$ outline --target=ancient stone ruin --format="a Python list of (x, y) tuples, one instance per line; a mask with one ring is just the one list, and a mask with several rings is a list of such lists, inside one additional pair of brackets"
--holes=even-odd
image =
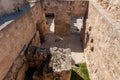
[(120, 37), (119, 33), (120, 25), (120, 0), (17, 0), (19, 1), (13, 0), (0, 0), (0, 80), (71, 80), (71, 75), (74, 64), (86, 62), (90, 79), (91, 80), (120, 80)]

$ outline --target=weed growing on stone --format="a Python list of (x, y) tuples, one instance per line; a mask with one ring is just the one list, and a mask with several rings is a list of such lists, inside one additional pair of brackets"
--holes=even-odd
[(71, 80), (90, 80), (89, 77), (88, 71), (86, 65), (86, 63), (82, 63), (80, 64), (76, 64), (73, 69), (72, 72), (71, 76)]

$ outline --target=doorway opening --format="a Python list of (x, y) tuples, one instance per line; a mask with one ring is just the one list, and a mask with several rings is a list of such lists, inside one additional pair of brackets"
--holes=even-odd
[(83, 17), (74, 16), (73, 15), (72, 20), (71, 33), (76, 33), (80, 34), (81, 30), (83, 27)]
[(48, 26), (47, 32), (50, 33), (54, 33), (55, 28), (54, 21), (54, 17), (55, 17), (54, 13), (47, 13), (45, 14), (46, 18), (46, 23)]

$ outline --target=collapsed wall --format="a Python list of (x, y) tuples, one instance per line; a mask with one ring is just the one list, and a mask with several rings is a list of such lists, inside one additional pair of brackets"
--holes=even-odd
[[(50, 48), (42, 48), (33, 46), (29, 46), (27, 53), (25, 54), (26, 56), (26, 61), (28, 62), (29, 66), (29, 67), (34, 68), (33, 74), (29, 77), (32, 77), (27, 79), (29, 80), (70, 80), (71, 76), (72, 63), (71, 52), (71, 51), (68, 47), (67, 49), (63, 48), (52, 47)], [(26, 76), (27, 78), (29, 74), (33, 72), (28, 71), (30, 72), (26, 74)]]
[[(119, 11), (120, 7), (116, 7), (119, 9), (116, 9), (115, 13), (111, 12), (102, 6), (103, 5), (107, 5), (103, 3), (102, 2), (103, 1), (108, 2), (107, 0), (99, 0), (100, 2), (94, 1), (91, 0), (89, 6), (88, 17), (86, 22), (87, 24), (86, 28), (85, 41), (85, 53), (86, 57), (87, 65), (89, 72), (89, 73), (91, 80), (120, 80), (120, 53), (119, 55), (120, 49), (120, 33), (119, 28), (120, 30), (120, 24), (119, 20), (120, 18), (114, 18), (117, 16), (113, 15), (112, 16), (109, 14), (118, 14), (120, 13)], [(107, 4), (111, 5), (111, 9), (113, 6), (115, 10), (116, 6), (109, 3)], [(118, 16), (120, 16), (119, 14)]]

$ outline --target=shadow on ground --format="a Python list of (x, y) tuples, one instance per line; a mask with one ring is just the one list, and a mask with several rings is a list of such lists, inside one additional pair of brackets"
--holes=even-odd
[(72, 80), (85, 80), (79, 75), (78, 74), (76, 71), (72, 70), (71, 79)]
[(75, 33), (71, 33), (71, 35), (69, 36), (62, 37), (58, 36), (53, 33), (50, 33), (46, 35), (46, 40), (44, 44), (43, 43), (41, 47), (47, 47), (45, 48), (53, 47), (66, 48), (70, 48), (72, 52), (83, 52), (83, 50), (81, 44), (82, 44), (80, 40), (80, 35)]

